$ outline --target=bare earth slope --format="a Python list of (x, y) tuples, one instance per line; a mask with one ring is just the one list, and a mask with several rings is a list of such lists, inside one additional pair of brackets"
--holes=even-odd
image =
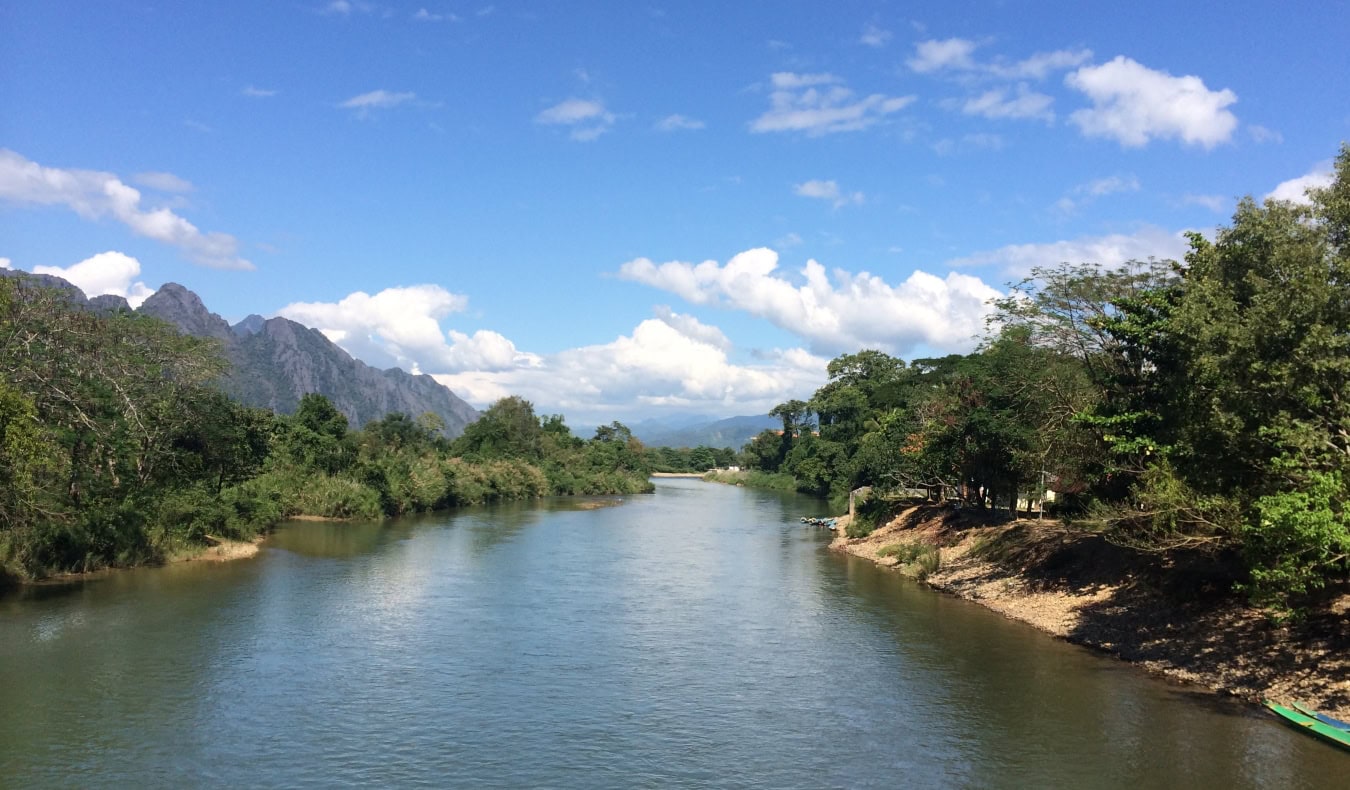
[(941, 507), (911, 508), (864, 539), (836, 538), (831, 547), (893, 567), (895, 558), (877, 556), (885, 545), (920, 542), (941, 547), (941, 567), (924, 582), (1076, 643), (1101, 650), (1164, 675), (1251, 700), (1263, 698), (1304, 702), (1340, 718), (1350, 718), (1350, 591), (1341, 591), (1300, 624), (1278, 625), (1232, 592), (1232, 581), (1214, 563), (1191, 557), (1160, 563), (1158, 557), (1113, 545), (1097, 536), (1064, 529), (1058, 522), (1026, 520), (1000, 525), (981, 524), (979, 516)]

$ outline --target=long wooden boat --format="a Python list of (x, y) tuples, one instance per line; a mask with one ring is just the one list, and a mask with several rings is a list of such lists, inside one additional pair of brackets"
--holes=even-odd
[(1313, 710), (1297, 702), (1293, 702), (1290, 707), (1299, 712), (1305, 715), (1316, 719), (1327, 725), (1343, 730), (1350, 731), (1350, 723), (1326, 715)]
[(1267, 700), (1264, 704), (1280, 717), (1286, 723), (1306, 733), (1313, 735), (1342, 748), (1350, 751), (1350, 731), (1344, 730), (1298, 711)]

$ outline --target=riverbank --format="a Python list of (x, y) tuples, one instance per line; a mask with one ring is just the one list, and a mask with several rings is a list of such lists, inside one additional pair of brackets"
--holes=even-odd
[(1158, 674), (1256, 702), (1263, 698), (1304, 702), (1339, 718), (1350, 718), (1350, 590), (1341, 590), (1297, 624), (1277, 624), (1232, 591), (1232, 583), (1212, 565), (1193, 558), (1160, 562), (1158, 556), (1114, 546), (1096, 535), (1067, 530), (1056, 522), (1027, 520), (997, 525), (982, 523), (978, 515), (946, 508), (916, 506), (863, 538), (848, 539), (841, 531), (830, 547), (891, 567), (899, 565), (889, 546), (929, 545), (939, 548), (941, 565), (922, 582), (1067, 640), (1119, 657)]

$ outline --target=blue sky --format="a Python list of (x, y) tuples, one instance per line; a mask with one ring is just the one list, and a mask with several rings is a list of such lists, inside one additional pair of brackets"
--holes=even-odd
[(478, 406), (512, 393), (581, 424), (682, 412), (746, 415), (815, 391), (830, 358), (870, 346), (907, 358), (972, 350), (992, 298), (1037, 265), (1183, 255), (1182, 231), (1225, 224), (1239, 195), (1298, 197), (1323, 180), (1350, 127), (1350, 3), (746, 3), (182, 2), (0, 2), (0, 266), (64, 274), (87, 290), (140, 298), (169, 280), (187, 285), (227, 319), (281, 314), (319, 328), (362, 360), (430, 373)]

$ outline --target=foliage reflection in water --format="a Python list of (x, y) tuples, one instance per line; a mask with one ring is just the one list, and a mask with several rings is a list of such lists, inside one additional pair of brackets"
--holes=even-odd
[(797, 517), (823, 513), (817, 500), (674, 479), (618, 506), (585, 511), (568, 504), (482, 508), (389, 523), (299, 523), (287, 526), (255, 560), (128, 572), (0, 603), (0, 777), (13, 786), (430, 784), (479, 787), (715, 786), (719, 787), (1070, 786), (1335, 787), (1345, 757), (1229, 702), (1173, 686), (857, 560), (826, 552), (827, 532), (802, 525)]

